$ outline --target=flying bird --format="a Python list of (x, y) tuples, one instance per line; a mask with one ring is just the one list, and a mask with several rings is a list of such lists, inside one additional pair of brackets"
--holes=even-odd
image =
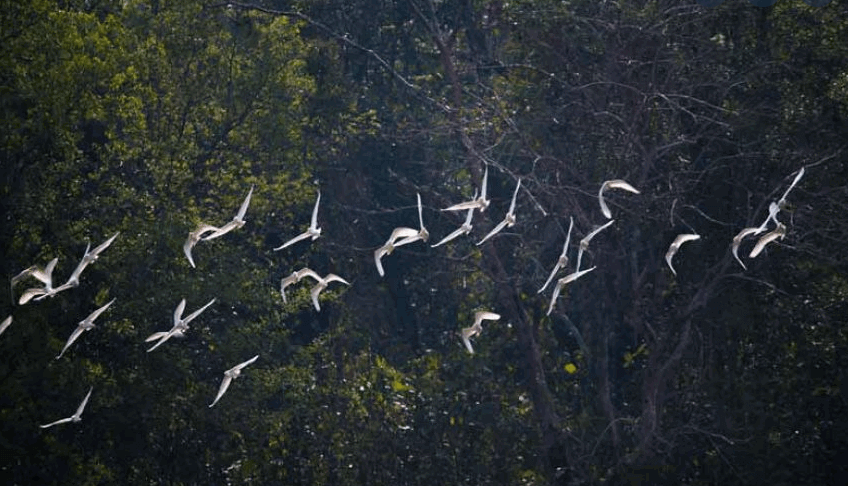
[(320, 305), (318, 299), (320, 293), (332, 282), (338, 282), (342, 283), (346, 285), (351, 285), (346, 280), (337, 275), (331, 273), (323, 278), (321, 278), (311, 291), (311, 297), (316, 310), (320, 312)]
[(280, 291), (282, 295), (284, 303), (287, 303), (285, 291), (286, 287), (298, 282), (308, 276), (318, 281), (322, 280), (320, 276), (309, 268), (302, 268), (301, 270), (295, 271), (290, 275), (282, 279)]
[(254, 186), (252, 185), (238, 212), (234, 218), (216, 231), (205, 237), (202, 239), (205, 241), (211, 240), (219, 237), (235, 229), (238, 229), (244, 226), (246, 222), (244, 218), (246, 214), (254, 188)]
[(476, 311), (474, 322), (472, 326), (461, 329), (461, 338), (469, 353), (473, 355), (474, 351), (469, 339), (474, 336), (480, 334), (482, 331), (482, 320), (499, 320), (501, 316), (495, 313), (487, 311)]
[(115, 234), (93, 250), (89, 251), (90, 247), (90, 243), (89, 243), (80, 262), (65, 283), (55, 289), (56, 293), (79, 285), (79, 278), (80, 276), (87, 266), (95, 262), (103, 251), (110, 246), (120, 233), (120, 232), (115, 233)]
[(499, 232), (505, 227), (511, 227), (516, 223), (515, 209), (516, 199), (521, 183), (521, 179), (519, 179), (512, 198), (510, 207), (504, 219), (483, 238), (477, 245), (478, 246)]
[(183, 337), (189, 328), (188, 324), (215, 302), (216, 297), (202, 307), (186, 317), (182, 319), (182, 314), (186, 305), (186, 301), (184, 297), (175, 309), (173, 316), (173, 325), (171, 330), (155, 333), (148, 337), (144, 342), (159, 341), (146, 352), (151, 352), (172, 337)]
[(432, 247), (437, 247), (450, 241), (464, 234), (468, 234), (472, 228), (471, 222), (475, 208), (470, 208), (468, 210), (465, 222), (456, 230), (451, 233), (436, 244), (432, 245)]
[(13, 316), (9, 315), (1, 324), (0, 322), (0, 335), (5, 332), (7, 328), (11, 325), (13, 320)]
[(429, 237), (429, 233), (424, 225), (423, 218), (420, 194), (417, 194), (418, 210), (420, 228), (416, 235), (403, 238), (394, 243), (394, 248), (418, 241), (428, 242)]
[(214, 400), (209, 406), (209, 408), (213, 407), (227, 390), (230, 385), (231, 381), (239, 376), (242, 369), (256, 361), (260, 355), (257, 355), (252, 358), (224, 372), (224, 377)]
[(548, 311), (547, 310), (547, 315), (550, 315), (554, 307), (556, 301), (564, 286), (576, 280), (587, 273), (592, 271), (597, 267), (592, 267), (585, 270), (575, 272), (559, 279), (554, 289)]
[(554, 268), (550, 274), (544, 285), (539, 290), (537, 293), (541, 293), (548, 285), (552, 280), (556, 274), (561, 268), (565, 268), (568, 262), (567, 251), (570, 240), (571, 233), (573, 228), (573, 217), (570, 217), (570, 222), (566, 240), (561, 253)]
[(92, 313), (83, 320), (79, 322), (77, 328), (72, 333), (61, 352), (56, 357), (57, 360), (61, 358), (66, 350), (72, 345), (83, 332), (93, 329), (95, 326), (94, 322), (116, 299), (112, 299), (108, 303), (92, 312)]
[(672, 259), (683, 243), (700, 239), (700, 235), (696, 234), (679, 234), (675, 239), (670, 246), (665, 256), (665, 259), (669, 267), (672, 271), (675, 276), (676, 272), (672, 264)]
[(734, 257), (745, 270), (747, 268), (738, 255), (738, 251), (742, 241), (747, 236), (759, 234), (766, 230), (769, 221), (773, 221), (778, 225), (782, 224), (775, 218), (780, 210), (779, 203), (771, 202), (769, 208), (769, 214), (765, 221), (758, 227), (749, 227), (742, 230), (733, 238), (731, 250)]
[(58, 257), (50, 261), (43, 269), (36, 266), (31, 267), (25, 270), (12, 279), (12, 285), (21, 279), (27, 276), (31, 276), (39, 280), (46, 285), (42, 288), (31, 288), (24, 291), (19, 299), (19, 304), (24, 305), (34, 298), (38, 300), (44, 297), (55, 295), (56, 291), (52, 285), (52, 273), (58, 261)]
[(396, 240), (414, 237), (417, 238), (419, 234), (418, 230), (406, 227), (399, 227), (394, 229), (389, 238), (384, 245), (375, 250), (374, 255), (375, 262), (378, 272), (381, 277), (384, 276), (384, 270), (381, 263), (382, 256), (390, 255), (396, 247)]
[(93, 387), (91, 387), (88, 393), (79, 406), (75, 413), (70, 417), (58, 420), (49, 424), (43, 425), (39, 425), (42, 429), (69, 422), (80, 422), (83, 411), (89, 399), (93, 389)]
[(479, 209), (482, 213), (489, 206), (490, 200), (486, 198), (487, 192), (488, 164), (485, 169), (482, 183), (482, 187), (479, 198), (477, 197), (477, 193), (473, 196), (472, 200), (456, 204), (447, 208), (443, 209), (443, 211), (454, 211), (472, 209)]
[(786, 227), (782, 223), (778, 223), (777, 227), (772, 231), (761, 237), (756, 244), (749, 255), (749, 258), (753, 258), (757, 257), (767, 244), (774, 241), (779, 238), (784, 239), (786, 232)]
[(189, 262), (194, 269), (196, 267), (192, 257), (192, 248), (201, 240), (202, 240), (205, 234), (217, 232), (221, 228), (203, 223), (200, 223), (194, 231), (190, 232), (186, 241), (183, 246), (184, 252)]
[(321, 228), (318, 227), (317, 219), (320, 200), (320, 191), (319, 189), (316, 201), (312, 214), (311, 221), (309, 228), (303, 233), (289, 240), (279, 247), (273, 250), (276, 251), (283, 249), (300, 241), (310, 237), (313, 241), (319, 237), (321, 233)]
[(625, 181), (620, 179), (616, 180), (609, 180), (604, 182), (599, 190), (598, 197), (601, 209), (602, 212), (607, 219), (611, 219), (612, 215), (610, 210), (606, 204), (604, 198), (604, 192), (608, 189), (622, 189), (636, 194), (640, 194), (640, 192)]
[(582, 254), (586, 251), (591, 240), (600, 232), (615, 222), (615, 220), (611, 220), (603, 225), (597, 227), (582, 239), (579, 244), (578, 256), (577, 260), (576, 271), (580, 271), (580, 266), (582, 259)]

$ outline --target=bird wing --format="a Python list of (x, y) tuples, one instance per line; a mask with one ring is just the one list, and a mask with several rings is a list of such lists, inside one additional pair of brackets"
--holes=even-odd
[(12, 289), (15, 284), (24, 278), (30, 276), (34, 276), (34, 274), (38, 268), (36, 265), (33, 265), (19, 273), (11, 279), (11, 283)]
[[(760, 252), (764, 249), (767, 244), (775, 240), (784, 236), (785, 232), (785, 228), (783, 225), (779, 225), (776, 229), (772, 231), (761, 237), (754, 247), (749, 255), (749, 258), (754, 258), (758, 256)], [(783, 231), (780, 229), (784, 228)]]
[(676, 239), (670, 246), (665, 256), (666, 261), (673, 274), (676, 275), (676, 271), (673, 267), (672, 263), (672, 259), (674, 255), (677, 251), (679, 247), (676, 243)]
[(474, 351), (469, 339), (471, 335), (471, 328), (464, 328), (461, 332), (461, 338), (465, 346), (470, 354), (474, 354)]
[(440, 241), (431, 247), (437, 247), (448, 242), (465, 233), (464, 227), (460, 227), (460, 228), (454, 231), (448, 235)]
[(57, 355), (55, 359), (60, 359), (64, 353), (77, 339), (86, 329), (83, 325), (79, 325), (72, 333), (66, 343), (59, 355)]
[(47, 295), (48, 291), (43, 288), (32, 288), (25, 290), (22, 294), (19, 299), (19, 305), (23, 305), (27, 303), (32, 299), (37, 296)]
[(53, 426), (56, 425), (73, 421), (73, 417), (67, 417), (69, 418), (64, 418), (56, 421), (49, 424), (44, 425), (40, 425), (40, 428), (45, 429)]
[[(487, 192), (487, 188), (488, 168), (488, 163), (485, 168), (484, 175), (482, 182), (482, 186), (480, 200), (484, 202), (484, 204), (485, 204)], [(480, 210), (484, 209), (484, 205)]]
[(474, 208), (472, 208), (468, 210), (464, 224), (464, 226), (468, 226), (470, 229), (472, 219), (474, 212)]
[(92, 386), (86, 396), (81, 403), (75, 413), (74, 416), (78, 419), (80, 418), (83, 412), (84, 408), (85, 408), (93, 390)]
[(191, 314), (189, 316), (182, 320), (182, 325), (186, 325), (198, 316), (216, 301), (216, 298), (213, 298), (205, 305)]
[(311, 233), (305, 232), (289, 240), (279, 247), (273, 249), (273, 251), (277, 251), (285, 248), (294, 244), (311, 236)]
[(145, 339), (145, 342), (149, 342), (163, 338), (167, 333), (168, 335), (168, 331), (161, 331), (152, 334)]
[(611, 212), (606, 204), (604, 199), (603, 194), (607, 188), (608, 182), (604, 182), (601, 186), (598, 195), (599, 202), (602, 213), (607, 219), (611, 219)]
[(0, 325), (0, 334), (2, 334), (11, 324), (13, 320), (13, 316), (9, 315)]
[(517, 196), (521, 183), (521, 179), (519, 177), (517, 185), (514, 191), (514, 192), (510, 206), (508, 213), (513, 214), (515, 209), (516, 202)]
[(478, 246), (482, 244), (490, 238), (502, 230), (508, 223), (508, 219), (504, 219), (484, 237), (481, 241), (476, 244)]
[(594, 229), (585, 237), (580, 241), (587, 246), (591, 240), (600, 232), (615, 222), (615, 220), (611, 220), (603, 225), (599, 226)]
[(613, 189), (620, 189), (628, 191), (636, 194), (640, 194), (640, 192), (624, 180), (619, 179), (607, 181), (608, 186), (606, 187)]
[(213, 402), (209, 406), (209, 408), (213, 407), (223, 395), (226, 391), (231, 383), (232, 379), (229, 375), (225, 374), (220, 386), (217, 394)]
[(114, 240), (116, 239), (120, 232), (116, 232), (115, 234), (93, 250), (90, 255), (92, 258), (96, 258), (102, 252), (111, 245)]
[(323, 280), (317, 273), (310, 269), (305, 267), (297, 272), (298, 276), (298, 282), (304, 278), (309, 277), (313, 278), (317, 283)]
[(311, 291), (311, 297), (316, 310), (320, 312), (320, 305), (318, 299), (320, 292), (327, 286), (320, 282), (315, 285)]
[(310, 227), (314, 230), (318, 230), (317, 221), (318, 211), (320, 200), (321, 194), (320, 196), (320, 191), (319, 189), (317, 196), (316, 202), (312, 214)]
[(581, 271), (576, 271), (573, 273), (566, 276), (561, 279), (563, 285), (574, 281), (586, 274), (594, 270), (597, 267), (595, 266)]
[(115, 300), (115, 298), (108, 302), (108, 303), (92, 312), (84, 321), (89, 323), (93, 323), (104, 311), (108, 309)]
[(456, 204), (447, 208), (442, 209), (442, 211), (447, 211), (472, 210), (480, 207), (480, 202), (475, 199), (473, 200), (464, 202)]
[(188, 237), (183, 246), (184, 253), (192, 267), (196, 268), (195, 264), (192, 257), (191, 251), (197, 240), (194, 239), (194, 233), (190, 232)]
[(570, 217), (570, 221), (569, 228), (567, 233), (567, 237), (565, 243), (563, 247), (562, 255), (565, 256), (567, 251), (567, 248), (570, 242), (570, 239), (573, 227), (573, 217)]
[(398, 227), (394, 229), (386, 243), (385, 247), (392, 243), (401, 238), (407, 238), (419, 235), (417, 230), (407, 227)]
[(562, 280), (564, 279), (560, 279), (555, 286), (552, 295), (551, 301), (546, 315), (550, 315), (555, 305), (557, 299), (561, 291), (563, 285)]
[(228, 371), (230, 372), (239, 371), (249, 365), (256, 361), (258, 359), (259, 355), (257, 355), (252, 358), (248, 360), (237, 365), (229, 370)]
[(328, 284), (335, 281), (340, 282), (347, 285), (351, 285), (346, 280), (339, 276), (331, 273), (326, 276), (325, 276), (323, 280), (324, 280), (325, 284)]
[(182, 320), (182, 314), (184, 311), (186, 304), (186, 300), (187, 299), (183, 298), (175, 309), (173, 315), (173, 325), (175, 325)]
[(212, 240), (224, 235), (239, 227), (239, 221), (233, 220), (219, 228), (215, 228), (208, 236), (202, 236), (206, 231), (196, 233), (199, 240), (206, 241)]
[(254, 186), (252, 185), (238, 212), (235, 219), (238, 221), (243, 221), (247, 211), (254, 188)]
[(395, 248), (411, 243), (421, 240), (423, 240), (421, 233), (416, 233), (415, 235), (407, 237), (400, 239), (393, 244)]
[(546, 287), (547, 287), (561, 267), (558, 261), (554, 268), (553, 269), (545, 283), (539, 290), (537, 293), (539, 293), (543, 292)]
[(386, 246), (383, 246), (375, 250), (374, 255), (374, 259), (378, 272), (381, 277), (384, 276), (384, 271), (383, 267), (381, 263), (381, 259), (388, 251)]
[(419, 218), (420, 228), (424, 230), (422, 202), (421, 204), (421, 202), (420, 193), (417, 193), (418, 212)]
[(475, 314), (475, 319), (474, 326), (480, 326), (483, 320), (498, 320), (502, 317), (500, 315), (489, 311), (477, 311)]
[(802, 167), (798, 172), (795, 178), (792, 183), (789, 187), (785, 192), (779, 201), (779, 205), (780, 204), (784, 203), (789, 193), (795, 186), (800, 180), (803, 176), (805, 172), (805, 167)]
[(170, 331), (162, 333), (156, 333), (148, 338), (148, 340), (152, 340), (153, 336), (157, 334), (160, 334), (159, 340), (157, 343), (147, 350), (148, 353), (151, 352), (163, 344), (168, 340), (175, 334), (173, 329)]

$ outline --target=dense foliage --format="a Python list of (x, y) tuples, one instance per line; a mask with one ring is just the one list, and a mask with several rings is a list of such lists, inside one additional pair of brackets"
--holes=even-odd
[[(848, 263), (843, 254), (848, 234), (848, 7), (841, 1), (818, 7), (783, 0), (766, 9), (735, 1), (707, 9), (694, 2), (348, 0), (235, 2), (142, 0), (65, 1), (10, 2), (0, 10), (0, 199), (5, 276), (58, 257), (53, 285), (63, 283), (85, 251), (119, 232), (117, 240), (81, 275), (81, 285), (43, 300), (15, 305), (34, 278), (17, 283), (1, 305), (14, 321), (0, 337), (0, 477), (4, 484), (676, 484), (833, 484), (846, 474), (843, 458), (848, 452)], [(615, 223), (593, 240), (582, 261), (596, 270), (566, 287), (549, 316), (550, 290), (538, 293), (562, 249), (571, 217), (574, 221), (569, 266), (575, 265), (577, 242), (605, 220), (596, 197), (603, 180), (622, 178), (641, 191), (609, 193)], [(730, 254), (730, 241), (742, 228), (759, 225), (802, 166), (806, 172), (778, 216), (789, 231), (743, 269)], [(416, 194), (421, 194), (430, 242), (405, 245), (383, 258), (385, 278), (375, 271), (373, 253), (396, 226), (417, 227)], [(437, 248), (429, 246), (461, 225), (465, 214), (439, 211), (474, 194), (487, 167), (490, 208), (475, 215), (472, 233)], [(253, 186), (245, 226), (194, 248), (194, 269), (181, 250), (188, 234), (202, 222), (219, 226), (231, 219)], [(147, 353), (146, 336), (170, 328), (173, 309), (184, 297), (189, 312), (216, 298), (185, 335)], [(303, 281), (280, 294), (280, 279), (305, 266), (349, 280), (323, 291), (318, 313)], [(457, 335), (481, 308), (502, 317), (485, 323), (470, 355)], [(319, 188), (321, 237), (278, 251), (271, 250), (306, 229)], [(115, 303), (59, 359), (55, 358), (80, 320), (114, 297)], [(517, 223), (482, 245), (475, 245), (505, 214), (518, 179)], [(212, 409), (223, 371), (259, 353)], [(665, 263), (665, 252), (677, 233), (700, 233), (675, 256), (676, 276)], [(91, 386), (93, 391), (80, 423), (37, 427), (73, 413)]]

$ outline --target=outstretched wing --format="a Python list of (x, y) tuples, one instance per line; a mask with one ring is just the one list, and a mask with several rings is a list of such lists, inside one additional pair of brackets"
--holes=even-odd
[(232, 380), (232, 379), (229, 375), (225, 374), (220, 386), (217, 394), (213, 402), (209, 406), (209, 408), (213, 407), (219, 400), (227, 390)]

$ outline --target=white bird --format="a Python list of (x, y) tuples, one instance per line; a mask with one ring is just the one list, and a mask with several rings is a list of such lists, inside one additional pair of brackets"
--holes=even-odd
[(394, 243), (394, 247), (396, 248), (403, 245), (415, 242), (420, 240), (424, 242), (427, 242), (429, 238), (429, 233), (425, 226), (424, 226), (420, 193), (417, 196), (418, 205), (418, 209), (420, 228), (416, 235), (403, 238), (399, 240)]
[(318, 227), (317, 219), (320, 200), (320, 191), (319, 189), (316, 201), (313, 211), (310, 225), (307, 231), (289, 240), (279, 247), (273, 250), (276, 251), (283, 249), (300, 241), (310, 237), (313, 241), (319, 237), (321, 233), (321, 228)]
[(566, 240), (563, 246), (562, 251), (558, 259), (556, 264), (545, 283), (539, 290), (537, 293), (541, 293), (548, 285), (552, 280), (556, 274), (561, 268), (565, 268), (568, 262), (567, 251), (573, 226), (573, 217), (570, 217), (570, 222)]
[(321, 281), (321, 277), (316, 273), (310, 269), (305, 267), (297, 271), (292, 272), (292, 274), (282, 279), (280, 291), (282, 295), (284, 303), (287, 303), (285, 290), (288, 286), (298, 282), (307, 276), (311, 277), (317, 281)]
[(805, 172), (805, 167), (802, 167), (798, 172), (795, 178), (792, 183), (777, 203), (781, 210), (786, 207), (786, 199), (789, 193), (795, 186), (800, 180), (803, 176)]
[(42, 269), (36, 266), (28, 268), (12, 279), (14, 284), (19, 280), (27, 276), (32, 276), (46, 285), (42, 288), (31, 288), (24, 291), (19, 299), (19, 304), (24, 305), (34, 298), (39, 301), (43, 297), (55, 295), (56, 290), (52, 286), (52, 273), (58, 261), (58, 257), (52, 260)]
[(482, 320), (499, 320), (501, 316), (495, 313), (487, 311), (476, 311), (474, 322), (472, 326), (461, 329), (461, 338), (463, 342), (470, 354), (474, 353), (473, 348), (470, 342), (470, 338), (481, 333), (482, 331)]
[(475, 208), (470, 208), (468, 210), (465, 222), (456, 230), (451, 233), (436, 244), (432, 245), (432, 247), (437, 247), (450, 241), (454, 239), (463, 234), (467, 234), (471, 231), (472, 227), (471, 222)]
[(254, 186), (252, 185), (238, 212), (234, 218), (216, 231), (205, 237), (202, 239), (205, 241), (211, 240), (219, 237), (235, 229), (238, 229), (244, 226), (246, 222), (244, 218), (249, 205)]
[(90, 243), (89, 243), (80, 262), (66, 282), (59, 287), (56, 288), (56, 293), (79, 285), (79, 277), (88, 265), (94, 263), (102, 252), (111, 245), (120, 233), (119, 231), (93, 250), (89, 251), (90, 247)]
[(313, 303), (317, 311), (320, 311), (320, 305), (318, 299), (320, 292), (327, 288), (330, 283), (335, 281), (340, 282), (346, 285), (350, 285), (351, 284), (339, 276), (331, 273), (326, 276), (318, 281), (311, 291), (311, 295)]
[(499, 232), (505, 227), (511, 227), (516, 223), (515, 208), (517, 195), (521, 183), (521, 179), (519, 179), (512, 198), (510, 207), (504, 219), (483, 238), (477, 245), (478, 246)]
[(749, 258), (753, 258), (757, 257), (767, 244), (779, 238), (784, 239), (786, 232), (786, 227), (782, 223), (778, 223), (777, 227), (772, 231), (761, 237), (756, 244), (749, 255)]
[(598, 233), (606, 228), (612, 224), (616, 220), (611, 220), (603, 225), (597, 227), (582, 239), (579, 244), (578, 256), (577, 260), (576, 271), (580, 271), (580, 266), (582, 259), (582, 255), (588, 248), (590, 242)]
[(49, 424), (39, 426), (43, 429), (56, 425), (69, 422), (81, 422), (81, 416), (93, 390), (93, 387), (91, 387), (88, 393), (79, 406), (75, 413), (70, 417), (58, 420)]
[(404, 239), (414, 237), (418, 237), (419, 232), (414, 229), (406, 227), (399, 227), (394, 229), (389, 238), (384, 245), (375, 250), (374, 255), (375, 262), (378, 272), (381, 277), (384, 276), (384, 270), (381, 263), (382, 256), (390, 255), (397, 246), (395, 242), (399, 239)]
[(260, 355), (256, 355), (251, 359), (239, 364), (232, 368), (224, 372), (224, 377), (218, 391), (217, 395), (214, 400), (209, 406), (209, 408), (213, 407), (227, 390), (230, 385), (231, 381), (239, 376), (242, 369), (256, 361)]
[(735, 259), (739, 262), (743, 269), (747, 269), (747, 268), (738, 255), (739, 248), (743, 239), (750, 235), (756, 235), (761, 233), (766, 230), (769, 221), (773, 221), (778, 225), (782, 224), (775, 218), (780, 210), (779, 203), (771, 202), (769, 208), (769, 214), (765, 221), (758, 227), (749, 227), (742, 230), (732, 239), (732, 253)]
[(116, 299), (112, 299), (108, 303), (92, 312), (92, 313), (83, 320), (79, 322), (77, 328), (72, 333), (59, 355), (57, 355), (56, 359), (60, 359), (64, 353), (77, 339), (83, 332), (93, 329), (95, 326), (94, 322)]
[(1, 336), (3, 332), (5, 332), (8, 327), (12, 324), (13, 317), (14, 316), (10, 315), (1, 323), (0, 324), (0, 334)]
[(547, 310), (547, 315), (550, 315), (554, 307), (556, 301), (563, 287), (568, 284), (576, 280), (587, 273), (592, 271), (597, 267), (592, 267), (585, 270), (575, 272), (559, 279), (554, 289), (548, 311)]
[(185, 318), (181, 318), (186, 305), (186, 300), (183, 298), (175, 309), (173, 316), (173, 325), (171, 330), (164, 332), (157, 332), (148, 337), (144, 342), (159, 340), (156, 344), (147, 350), (148, 353), (154, 350), (172, 337), (183, 337), (186, 331), (189, 329), (188, 324), (215, 302), (217, 298), (213, 298), (211, 301)]
[(183, 247), (184, 252), (189, 262), (194, 269), (196, 267), (192, 257), (192, 249), (203, 238), (206, 233), (214, 233), (221, 229), (217, 227), (203, 223), (200, 223), (196, 229), (190, 232), (186, 241)]
[(665, 256), (665, 259), (669, 267), (672, 271), (675, 276), (676, 272), (672, 264), (672, 259), (683, 243), (700, 239), (700, 235), (696, 234), (679, 234), (675, 239), (670, 246)]
[(491, 200), (487, 199), (486, 200), (487, 190), (488, 164), (485, 169), (482, 184), (482, 188), (479, 199), (476, 192), (472, 200), (456, 204), (447, 208), (443, 209), (443, 211), (454, 211), (472, 209), (479, 209), (482, 213), (489, 205)]
[(611, 212), (606, 204), (603, 196), (605, 191), (608, 189), (622, 189), (636, 194), (640, 194), (640, 192), (625, 181), (619, 179), (617, 180), (609, 180), (604, 182), (601, 187), (598, 194), (599, 201), (602, 212), (607, 219), (611, 219)]

